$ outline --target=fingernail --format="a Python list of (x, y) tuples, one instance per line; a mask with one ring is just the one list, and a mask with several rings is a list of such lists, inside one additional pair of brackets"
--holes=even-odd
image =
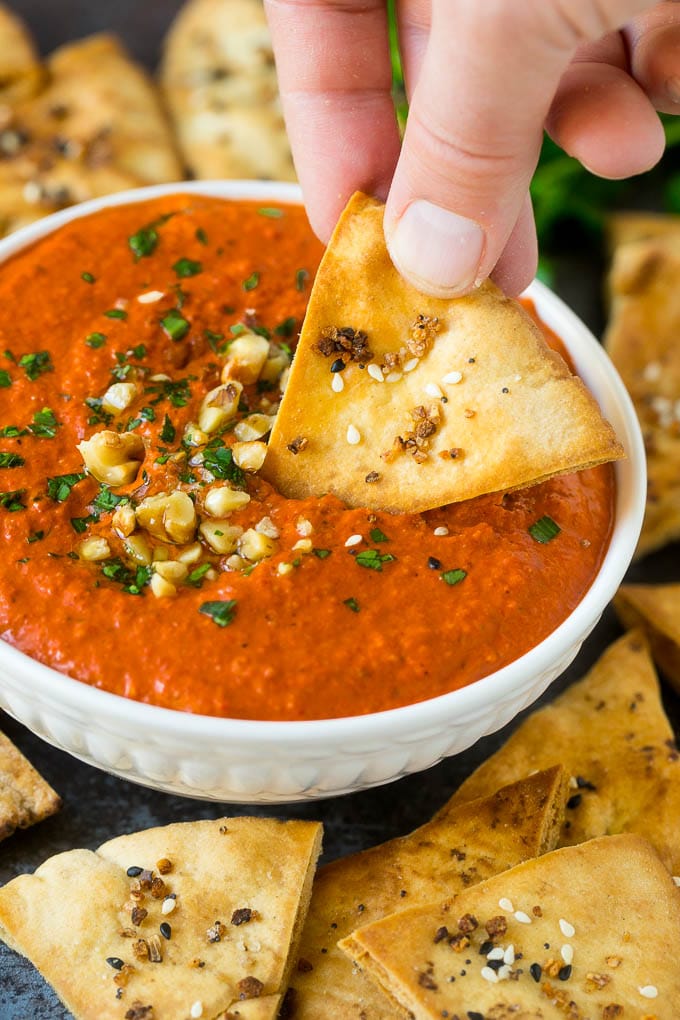
[(418, 289), (438, 297), (453, 297), (471, 290), (477, 279), (486, 236), (478, 223), (425, 200), (415, 200), (410, 204), (392, 229), (388, 228), (387, 243), (391, 258), (397, 269)]

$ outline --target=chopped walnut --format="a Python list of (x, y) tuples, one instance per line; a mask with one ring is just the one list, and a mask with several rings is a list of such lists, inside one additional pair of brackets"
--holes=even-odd
[(156, 935), (152, 935), (148, 941), (149, 958), (151, 962), (156, 963), (162, 962), (163, 958), (162, 946), (160, 937)]
[(161, 875), (169, 874), (172, 870), (172, 863), (168, 858), (163, 858), (158, 861), (156, 865), (157, 869)]
[(418, 984), (422, 987), (426, 989), (435, 991), (439, 988), (430, 973), (421, 973), (418, 978)]
[(258, 979), (253, 976), (248, 976), (238, 982), (239, 999), (243, 1000), (247, 999), (258, 998), (262, 993), (265, 985)]
[(611, 980), (610, 976), (590, 972), (586, 974), (585, 988), (588, 993), (604, 988)]
[(373, 359), (373, 355), (369, 347), (367, 334), (352, 327), (325, 327), (313, 348), (325, 357), (336, 355), (340, 357), (346, 364), (350, 361), (365, 365)]
[(131, 923), (135, 926), (139, 926), (144, 920), (148, 916), (148, 912), (145, 908), (139, 907), (135, 905), (132, 909), (131, 914)]
[(308, 973), (314, 970), (313, 964), (305, 958), (299, 958), (297, 965), (297, 971), (300, 973)]
[(132, 950), (136, 959), (141, 960), (149, 960), (149, 946), (145, 938), (139, 938), (133, 943)]
[(622, 962), (622, 958), (618, 956), (612, 955), (607, 957), (606, 957), (605, 961), (607, 965), (613, 969), (618, 968)]
[(155, 899), (163, 899), (166, 894), (166, 886), (163, 880), (159, 877), (153, 877), (151, 885), (151, 896)]
[(550, 977), (557, 977), (563, 965), (562, 962), (550, 957), (543, 966), (543, 972)]
[(235, 926), (239, 926), (250, 921), (253, 917), (254, 913), (251, 908), (236, 908), (232, 914), (231, 919), (231, 924)]
[(437, 430), (440, 419), (440, 409), (435, 403), (428, 406), (419, 405), (411, 410), (410, 414), (414, 427), (402, 436), (396, 436), (392, 449), (381, 456), (389, 463), (399, 452), (408, 451), (419, 464), (427, 459), (431, 438)]
[(213, 943), (221, 941), (222, 936), (226, 934), (227, 930), (226, 926), (218, 920), (216, 920), (213, 926), (209, 927), (206, 932), (208, 942)]
[(140, 1000), (136, 1000), (125, 1014), (125, 1020), (153, 1020), (153, 1007), (150, 1005), (143, 1005)]
[(437, 929), (433, 940), (435, 944), (448, 939), (449, 937), (449, 932), (447, 926), (442, 926)]
[(507, 918), (503, 915), (498, 915), (486, 922), (484, 927), (491, 938), (502, 937), (507, 931)]
[(153, 877), (153, 871), (144, 869), (141, 873), (139, 877), (139, 887), (143, 890), (147, 890), (151, 889), (152, 885)]
[(138, 935), (137, 931), (133, 928), (129, 927), (121, 928), (118, 933), (120, 937), (125, 938), (136, 938)]
[(479, 922), (473, 915), (468, 913), (459, 918), (457, 923), (458, 929), (462, 932), (467, 934), (477, 929)]
[(411, 355), (418, 358), (422, 358), (428, 351), (432, 345), (435, 337), (440, 330), (440, 323), (438, 318), (419, 314), (416, 319), (411, 328), (409, 337), (406, 342), (407, 348)]
[(125, 987), (128, 983), (131, 976), (135, 969), (131, 964), (125, 963), (121, 969), (113, 977), (114, 984), (120, 988)]
[(612, 1003), (604, 1007), (602, 1013), (602, 1020), (615, 1020), (623, 1015), (624, 1011), (621, 1005)]
[(308, 445), (308, 439), (299, 435), (291, 441), (291, 443), (287, 444), (287, 449), (294, 455), (296, 455), (304, 450)]
[(449, 944), (452, 950), (457, 953), (461, 953), (470, 946), (470, 938), (465, 934), (459, 934), (449, 938)]

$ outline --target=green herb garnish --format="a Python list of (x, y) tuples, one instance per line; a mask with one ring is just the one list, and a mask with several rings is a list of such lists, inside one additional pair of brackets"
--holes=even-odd
[(100, 349), (106, 342), (107, 336), (100, 332), (94, 332), (85, 337), (85, 344), (92, 349)]
[(33, 423), (29, 428), (30, 432), (35, 436), (39, 438), (46, 438), (51, 439), (55, 437), (60, 424), (57, 420), (53, 411), (49, 407), (45, 407), (34, 414)]
[(201, 273), (203, 268), (201, 263), (187, 258), (180, 258), (172, 267), (178, 278), (187, 278), (192, 277)]
[(204, 603), (199, 607), (199, 612), (210, 617), (219, 627), (225, 627), (233, 622), (237, 603), (236, 600), (227, 600), (225, 601), (212, 601)]
[(212, 440), (204, 449), (203, 467), (210, 472), (217, 478), (229, 480), (237, 485), (243, 485), (245, 481), (245, 475), (243, 471), (234, 461), (231, 449), (225, 446), (220, 439)]
[(176, 429), (167, 413), (164, 417), (163, 425), (159, 435), (160, 440), (165, 443), (171, 444), (175, 441), (176, 435)]
[(9, 438), (14, 438), (24, 436), (28, 434), (28, 429), (21, 429), (15, 425), (9, 425), (0, 429), (0, 437)]
[(468, 573), (465, 570), (456, 568), (446, 571), (441, 574), (441, 578), (447, 585), (452, 586), (456, 585), (465, 579)]
[(292, 336), (295, 330), (296, 320), (293, 316), (287, 318), (277, 325), (274, 331), (277, 336), (288, 338)]
[(343, 604), (349, 608), (352, 612), (356, 613), (360, 613), (360, 606), (358, 602), (354, 597), (350, 597), (350, 598), (343, 600)]
[(255, 289), (258, 285), (260, 281), (260, 276), (259, 272), (253, 272), (247, 279), (243, 281), (243, 286), (244, 290), (249, 291)]
[(45, 530), (38, 530), (29, 534), (27, 538), (27, 543), (30, 544), (43, 540), (45, 536)]
[(302, 292), (305, 288), (305, 286), (309, 278), (309, 273), (306, 269), (302, 268), (296, 271), (295, 278), (295, 283), (297, 292)]
[(528, 528), (529, 533), (534, 540), (542, 544), (547, 544), (559, 534), (561, 529), (551, 517), (544, 515)]
[(208, 238), (206, 233), (204, 229), (199, 227), (194, 234), (196, 238), (201, 244), (206, 245), (208, 244)]
[(322, 560), (330, 556), (332, 551), (328, 549), (317, 548), (313, 548), (312, 551), (314, 555), (318, 558)]
[(115, 308), (104, 311), (104, 316), (110, 319), (114, 319), (123, 320), (127, 319), (127, 312), (122, 309)]
[(154, 393), (159, 395), (152, 402), (152, 404), (157, 404), (166, 398), (173, 406), (178, 408), (186, 406), (191, 398), (191, 392), (189, 383), (196, 377), (191, 376), (177, 380), (162, 380), (148, 385), (145, 389), (145, 393)]
[(208, 562), (200, 565), (188, 574), (186, 579), (186, 583), (194, 587), (201, 587), (205, 575), (211, 568), (212, 564)]
[(93, 511), (97, 520), (101, 513), (105, 513), (115, 510), (119, 505), (129, 503), (129, 498), (124, 496), (119, 496), (115, 494), (104, 484), (102, 484), (98, 493), (91, 505)]
[(124, 592), (134, 595), (142, 595), (142, 588), (149, 583), (152, 575), (152, 568), (143, 564), (133, 569), (129, 568), (119, 558), (114, 558), (101, 562), (101, 569), (104, 576), (110, 580), (114, 581), (122, 586)]
[(230, 326), (230, 331), (235, 338), (243, 334), (246, 330), (246, 326), (242, 323), (237, 323)]
[(377, 528), (373, 528), (370, 532), (370, 536), (371, 540), (375, 543), (384, 543), (389, 541), (388, 537), (385, 534), (381, 529)]
[(72, 488), (87, 477), (85, 473), (70, 473), (62, 475), (47, 478), (47, 492), (49, 497), (57, 502), (64, 502), (70, 495)]
[(27, 491), (24, 489), (10, 491), (0, 492), (0, 507), (10, 512), (15, 512), (27, 509), (26, 505), (23, 502), (22, 498)]
[(53, 371), (53, 366), (49, 352), (45, 351), (41, 351), (23, 355), (19, 360), (18, 365), (24, 369), (27, 378), (31, 381), (35, 381), (42, 374)]
[(282, 210), (277, 208), (271, 207), (263, 207), (258, 209), (259, 214), (265, 217), (276, 219), (282, 218), (284, 214)]
[(156, 249), (159, 239), (158, 234), (154, 228), (150, 226), (141, 229), (136, 233), (128, 238), (128, 245), (138, 261), (143, 257), (149, 257)]
[(0, 370), (0, 388), (9, 388), (12, 384), (12, 380), (10, 374), (5, 370)]
[(390, 554), (383, 554), (373, 548), (367, 550), (363, 550), (357, 554), (356, 559), (357, 564), (361, 566), (378, 572), (382, 572), (382, 564), (393, 561), (397, 558)]
[(74, 517), (70, 518), (70, 522), (73, 529), (77, 534), (81, 534), (85, 532), (89, 523), (98, 521), (98, 517), (92, 514), (84, 517)]
[(92, 273), (88, 272), (83, 272), (81, 275), (81, 279), (85, 282), (89, 284), (95, 284), (95, 278)]
[(0, 452), (0, 469), (5, 468), (9, 469), (19, 467), (25, 464), (24, 458), (13, 452)]
[(88, 408), (93, 412), (87, 419), (89, 425), (95, 425), (100, 424), (109, 425), (113, 420), (113, 415), (104, 409), (102, 398), (96, 397), (87, 397), (84, 402)]
[(228, 345), (222, 343), (224, 340), (224, 334), (215, 332), (209, 329), (204, 329), (204, 336), (213, 352), (217, 354), (222, 354)]
[(172, 309), (160, 322), (163, 329), (170, 339), (176, 342), (184, 338), (188, 332), (190, 327), (189, 323), (181, 314), (178, 309)]

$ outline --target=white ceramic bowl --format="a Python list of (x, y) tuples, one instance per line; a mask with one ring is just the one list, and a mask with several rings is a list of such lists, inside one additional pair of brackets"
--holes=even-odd
[[(500, 728), (538, 697), (571, 662), (613, 596), (630, 562), (641, 527), (645, 496), (645, 461), (642, 440), (634, 409), (618, 375), (600, 345), (575, 315), (538, 281), (527, 290), (543, 320), (563, 339), (576, 365), (626, 449), (627, 459), (615, 465), (618, 489), (615, 526), (610, 545), (596, 580), (575, 610), (548, 638), (511, 664), (468, 687), (421, 703), (371, 715), (311, 722), (259, 722), (192, 715), (138, 703), (93, 688), (52, 670), (0, 641), (0, 707), (50, 743), (95, 766), (132, 781), (177, 794), (229, 802), (268, 803), (320, 798), (382, 784), (432, 765), (444, 757), (461, 752), (483, 736)], [(150, 187), (103, 198), (55, 214), (0, 241), (0, 262), (68, 222), (113, 205), (136, 202), (178, 191), (279, 203), (299, 203), (301, 194), (294, 185), (253, 182), (204, 182)]]

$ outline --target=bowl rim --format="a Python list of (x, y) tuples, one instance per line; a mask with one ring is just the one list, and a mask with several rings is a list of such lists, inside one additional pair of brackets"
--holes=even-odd
[[(635, 409), (621, 379), (604, 350), (585, 324), (544, 284), (535, 280), (524, 293), (534, 301), (540, 317), (561, 336), (580, 374), (595, 393), (605, 416), (612, 422), (628, 458), (615, 464), (617, 494), (614, 525), (608, 548), (596, 578), (577, 606), (553, 632), (515, 661), (465, 687), (426, 700), (375, 713), (326, 719), (289, 721), (253, 720), (195, 714), (140, 702), (88, 685), (36, 660), (0, 639), (0, 668), (22, 679), (43, 697), (58, 704), (60, 712), (89, 712), (105, 727), (134, 724), (177, 739), (223, 739), (227, 734), (242, 745), (315, 747), (333, 744), (341, 746), (345, 740), (368, 745), (439, 727), (444, 716), (460, 721), (474, 716), (522, 688), (522, 678), (534, 677), (567, 655), (574, 642), (584, 638), (613, 597), (625, 573), (639, 537), (645, 507), (646, 477), (644, 445)], [(230, 180), (178, 182), (133, 189), (90, 200), (28, 225), (0, 241), (0, 264), (65, 225), (107, 208), (141, 202), (173, 194), (193, 194), (236, 200), (251, 200), (301, 205), (302, 190), (293, 183)]]

